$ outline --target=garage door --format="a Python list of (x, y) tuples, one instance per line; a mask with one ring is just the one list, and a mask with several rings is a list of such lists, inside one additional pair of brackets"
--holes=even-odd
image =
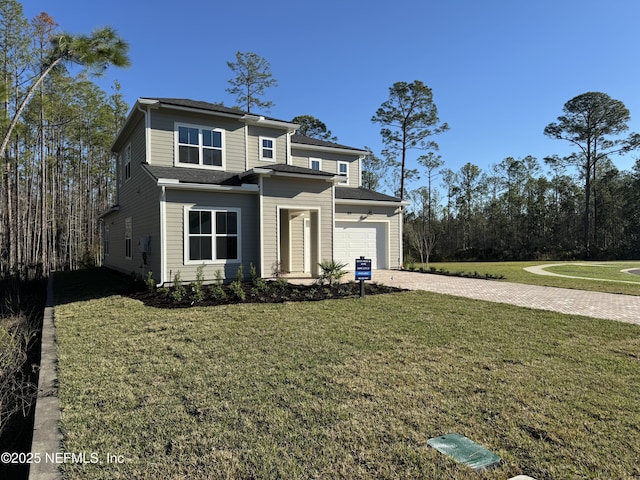
[(364, 223), (342, 222), (336, 222), (334, 240), (334, 258), (341, 263), (346, 263), (349, 270), (355, 270), (355, 259), (363, 256), (372, 259), (372, 269), (381, 269), (388, 268), (386, 264), (386, 235), (385, 224), (369, 222)]

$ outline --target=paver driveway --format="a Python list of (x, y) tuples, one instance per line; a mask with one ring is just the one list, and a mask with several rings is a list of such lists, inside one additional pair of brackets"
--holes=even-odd
[(414, 290), (421, 290), (475, 299), (516, 305), (525, 307), (620, 321), (640, 325), (640, 296), (623, 295), (568, 289), (520, 284), (497, 281), (463, 278), (413, 272), (386, 270), (377, 270), (372, 273), (372, 280), (387, 285)]

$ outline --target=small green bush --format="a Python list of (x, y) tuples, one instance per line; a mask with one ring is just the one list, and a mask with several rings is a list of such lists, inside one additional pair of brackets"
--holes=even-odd
[(245, 301), (246, 297), (246, 294), (242, 287), (242, 283), (240, 281), (236, 280), (229, 285), (230, 290), (237, 299), (241, 301)]
[(192, 289), (194, 297), (196, 301), (202, 301), (205, 297), (205, 293), (203, 288), (204, 276), (204, 263), (198, 266), (196, 273), (196, 281), (192, 285)]
[(151, 292), (155, 291), (156, 285), (155, 281), (153, 278), (153, 272), (149, 271), (147, 274), (147, 277), (145, 282), (148, 291)]
[(186, 290), (182, 283), (180, 275), (180, 271), (177, 271), (174, 276), (173, 285), (173, 289), (171, 295), (173, 299), (179, 302), (184, 298), (186, 294)]

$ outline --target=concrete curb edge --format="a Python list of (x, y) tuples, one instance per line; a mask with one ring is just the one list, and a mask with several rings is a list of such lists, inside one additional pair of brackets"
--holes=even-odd
[(62, 439), (60, 428), (60, 403), (58, 395), (57, 354), (54, 317), (55, 311), (53, 289), (53, 271), (49, 277), (47, 288), (47, 296), (43, 320), (40, 365), (31, 453), (39, 455), (39, 462), (30, 464), (29, 480), (60, 480), (62, 476), (57, 463), (47, 461), (46, 454), (52, 455), (62, 451), (61, 443)]

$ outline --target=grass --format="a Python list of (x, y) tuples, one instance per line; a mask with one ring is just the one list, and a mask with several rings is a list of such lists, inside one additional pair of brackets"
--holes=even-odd
[[(640, 330), (639, 326), (418, 292), (374, 296), (361, 299), (299, 303), (238, 305), (161, 311), (117, 295), (91, 298), (86, 291), (101, 280), (81, 272), (56, 276), (56, 291), (66, 292), (66, 301), (56, 308), (64, 451), (123, 455), (123, 464), (63, 464), (64, 479), (185, 478), (349, 478), (507, 479), (523, 472), (536, 478), (634, 478), (640, 475)], [(427, 438), (449, 432), (462, 433), (503, 457), (503, 467), (479, 476), (428, 447)], [(72, 301), (73, 284), (84, 284), (83, 301)]]
[[(621, 269), (640, 268), (640, 261), (614, 262), (573, 262), (551, 261), (525, 262), (433, 262), (428, 265), (438, 269), (445, 269), (451, 272), (477, 272), (481, 275), (485, 274), (500, 275), (504, 277), (503, 281), (518, 283), (612, 293), (635, 295), (640, 295), (640, 276), (627, 273), (620, 273)], [(584, 279), (540, 275), (526, 271), (524, 267), (547, 265), (550, 264), (567, 264), (561, 267), (552, 267), (545, 270), (549, 272), (572, 276), (584, 277)], [(636, 283), (618, 283), (607, 281), (611, 279), (624, 280)], [(594, 278), (598, 278), (603, 280), (591, 280)]]

